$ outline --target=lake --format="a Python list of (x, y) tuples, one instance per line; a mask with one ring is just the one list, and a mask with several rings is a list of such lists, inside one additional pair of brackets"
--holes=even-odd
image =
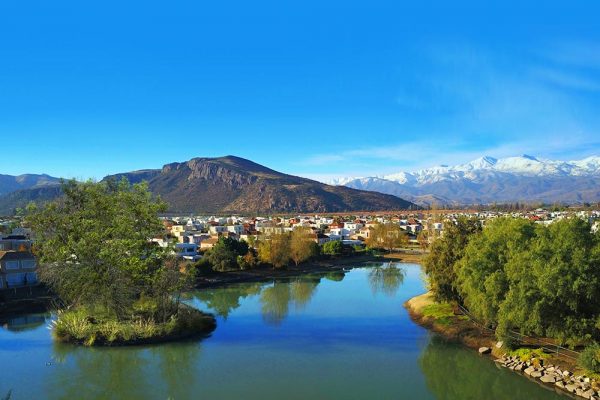
[(186, 302), (217, 315), (217, 328), (209, 338), (181, 343), (121, 348), (89, 348), (53, 343), (48, 327), (49, 315), (28, 315), (6, 322), (0, 332), (0, 399), (11, 389), (13, 399), (310, 399), (512, 399), (562, 399), (566, 398), (519, 375), (497, 367), (490, 359), (479, 356), (476, 352), (445, 341), (412, 322), (402, 304), (408, 299), (425, 291), (420, 266), (410, 264), (371, 264), (342, 273), (314, 274), (272, 282), (243, 284), (194, 292)]

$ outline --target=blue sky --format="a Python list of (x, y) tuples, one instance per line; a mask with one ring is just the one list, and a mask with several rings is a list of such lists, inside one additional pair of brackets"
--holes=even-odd
[(166, 163), (201, 156), (239, 155), (285, 172), (324, 179), (333, 176), (380, 174), (441, 164), (465, 162), (484, 154), (497, 157), (526, 153), (549, 158), (574, 159), (600, 153), (600, 29), (597, 22), (600, 6), (596, 1), (544, 2), (544, 6), (507, 1), (483, 5), (479, 2), (323, 1), (242, 1), (96, 2), (7, 0), (0, 3), (0, 134), (3, 140), (0, 174), (47, 173), (57, 176), (87, 178), (136, 169), (157, 168)]

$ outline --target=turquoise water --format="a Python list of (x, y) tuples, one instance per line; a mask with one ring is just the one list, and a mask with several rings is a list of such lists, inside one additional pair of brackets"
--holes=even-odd
[(314, 275), (268, 283), (251, 283), (195, 292), (187, 301), (199, 308), (212, 311), (218, 316), (218, 326), (210, 338), (182, 343), (128, 348), (85, 348), (53, 343), (47, 328), (48, 317), (33, 315), (5, 323), (0, 332), (0, 398), (11, 389), (13, 399), (349, 399), (544, 399), (565, 398), (518, 375), (497, 368), (493, 362), (457, 345), (446, 342), (413, 323), (402, 305), (407, 299), (424, 291), (420, 267), (408, 264), (376, 264), (342, 273)]

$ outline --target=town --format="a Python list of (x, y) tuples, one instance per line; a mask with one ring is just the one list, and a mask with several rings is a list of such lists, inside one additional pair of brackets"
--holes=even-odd
[[(445, 224), (452, 223), (459, 217), (475, 218), (484, 225), (488, 221), (501, 217), (525, 218), (540, 224), (547, 225), (562, 219), (575, 216), (589, 222), (594, 232), (600, 229), (600, 209), (576, 209), (553, 211), (543, 208), (529, 210), (508, 212), (494, 211), (466, 211), (446, 210), (380, 214), (372, 213), (353, 215), (307, 215), (288, 217), (201, 216), (165, 216), (161, 217), (165, 230), (165, 236), (151, 239), (157, 244), (165, 246), (175, 243), (176, 256), (187, 261), (197, 261), (222, 238), (228, 238), (249, 243), (257, 243), (273, 234), (291, 232), (299, 228), (309, 229), (311, 239), (320, 246), (331, 241), (340, 241), (343, 245), (365, 247), (377, 224), (395, 224), (406, 233), (408, 240), (407, 249), (418, 249), (426, 252), (430, 244), (435, 238), (443, 236)], [(39, 285), (36, 260), (32, 251), (32, 233), (30, 229), (19, 226), (19, 220), (12, 217), (1, 220), (0, 226), (4, 232), (9, 232), (0, 236), (0, 291), (17, 293), (21, 288), (33, 287)], [(26, 295), (32, 291), (20, 291)]]

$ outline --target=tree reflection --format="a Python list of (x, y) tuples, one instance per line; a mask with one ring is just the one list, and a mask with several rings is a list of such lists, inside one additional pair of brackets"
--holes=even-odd
[(240, 307), (240, 303), (241, 299), (251, 296), (260, 294), (264, 283), (252, 283), (248, 284), (243, 284), (232, 286), (200, 290), (193, 293), (194, 297), (202, 302), (218, 315), (226, 319), (232, 311)]
[(201, 348), (198, 342), (172, 343), (143, 347), (90, 348), (55, 343), (54, 350), (56, 364), (52, 367), (56, 373), (49, 375), (48, 386), (48, 398), (73, 399), (83, 398), (90, 399), (125, 398), (130, 399), (167, 398), (193, 398), (194, 384), (197, 379), (195, 368), (201, 355)]
[(429, 389), (438, 400), (477, 400), (486, 398), (500, 400), (514, 399), (517, 392), (519, 398), (542, 399), (558, 399), (562, 397), (513, 373), (495, 366), (493, 362), (455, 344), (449, 343), (437, 336), (432, 336), (430, 341), (424, 350), (419, 360), (419, 365), (425, 377), (425, 381)]
[(291, 300), (291, 295), (290, 284), (287, 282), (276, 282), (270, 287), (264, 289), (261, 295), (261, 302), (263, 319), (269, 324), (278, 325), (283, 321), (288, 314), (289, 310), (289, 304)]
[(315, 277), (297, 279), (291, 283), (291, 301), (293, 301), (297, 309), (301, 309), (305, 307), (310, 301), (314, 295), (317, 287), (320, 282), (320, 278)]
[(291, 305), (293, 305), (298, 309), (304, 308), (310, 301), (314, 295), (317, 287), (320, 282), (320, 278), (313, 276), (307, 276), (284, 281), (275, 281), (273, 286), (263, 289), (261, 296), (261, 309), (264, 320), (269, 324), (278, 325), (287, 317)]
[[(129, 399), (144, 399), (153, 397), (154, 391), (152, 383), (147, 381), (148, 375), (143, 371), (146, 364), (139, 348), (86, 348), (60, 344), (55, 344), (54, 351), (56, 360), (65, 364), (54, 366), (56, 374), (50, 375), (48, 393), (50, 398), (71, 399), (80, 398), (95, 399), (118, 398), (125, 395)], [(72, 361), (77, 367), (66, 365)]]
[(368, 275), (369, 283), (374, 294), (381, 293), (390, 296), (394, 296), (404, 281), (405, 274), (406, 272), (404, 268), (400, 267), (395, 263), (384, 263), (384, 264), (372, 267), (370, 270)]

